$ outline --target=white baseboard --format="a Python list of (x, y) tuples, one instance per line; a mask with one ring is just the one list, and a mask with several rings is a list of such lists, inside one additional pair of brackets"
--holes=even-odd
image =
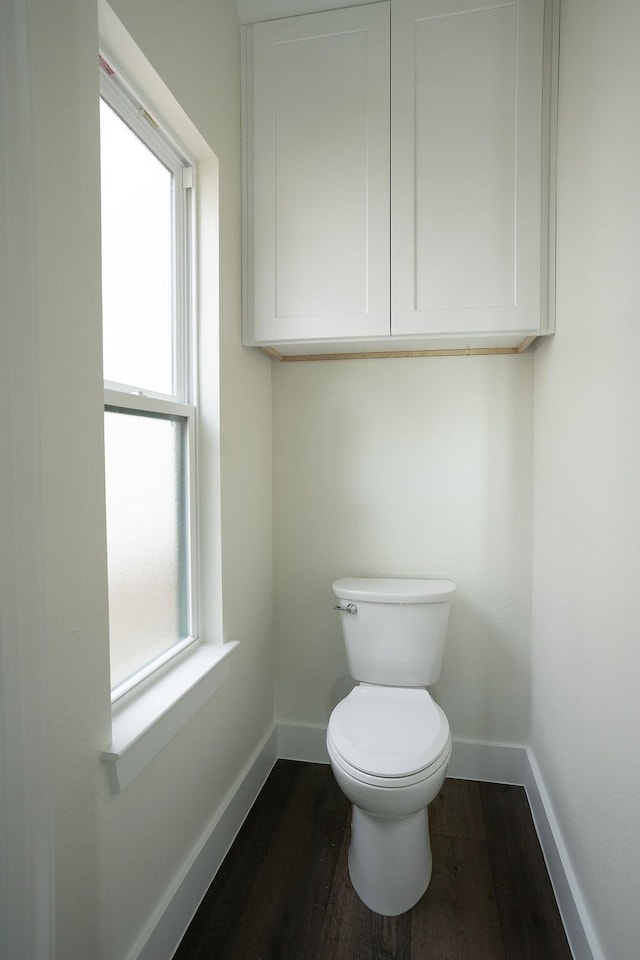
[(526, 748), (520, 745), (489, 743), (454, 739), (451, 759), (446, 776), (453, 778), (498, 783), (523, 785), (526, 771)]
[(199, 905), (265, 782), (277, 758), (277, 731), (273, 726), (267, 733), (229, 792), (224, 803), (205, 831), (152, 917), (129, 955), (129, 960), (170, 960), (181, 940)]
[[(483, 743), (474, 741), (454, 740), (452, 754), (447, 775), (454, 778), (523, 785), (527, 766), (526, 748), (522, 746)], [(326, 745), (326, 726), (277, 722), (278, 758), (320, 763), (330, 763)]]
[[(170, 960), (208, 888), (277, 759), (288, 759), (319, 763), (329, 763), (326, 747), (326, 727), (306, 724), (277, 723), (267, 734), (229, 793), (225, 804), (206, 830), (130, 954), (128, 960)], [(454, 778), (523, 785), (526, 790), (534, 821), (571, 949), (575, 960), (606, 960), (598, 942), (539, 769), (531, 750), (526, 746), (454, 740), (448, 775)]]
[(526, 777), (524, 783), (532, 814), (570, 946), (575, 960), (606, 960), (594, 929), (564, 842), (550, 799), (534, 756), (530, 748), (526, 748)]
[(330, 761), (326, 746), (326, 726), (277, 722), (278, 759), (300, 760), (306, 762), (323, 763), (327, 765)]

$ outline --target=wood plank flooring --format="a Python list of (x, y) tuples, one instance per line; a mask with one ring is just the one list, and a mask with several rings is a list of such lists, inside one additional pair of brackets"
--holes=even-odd
[(281, 760), (277, 763), (178, 948), (174, 960), (572, 960), (523, 788), (448, 779), (429, 811), (434, 873), (426, 894), (412, 910), (394, 919), (374, 915), (362, 904), (350, 885), (347, 868), (351, 807), (336, 784), (329, 766)]

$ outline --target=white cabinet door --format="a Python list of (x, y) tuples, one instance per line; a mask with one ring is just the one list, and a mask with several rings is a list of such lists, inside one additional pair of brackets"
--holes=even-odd
[(392, 333), (402, 335), (476, 334), (486, 332), (539, 333), (541, 321), (541, 216), (543, 204), (542, 115), (543, 32), (544, 0), (400, 0), (393, 0), (392, 11)]
[(382, 3), (256, 24), (249, 30), (247, 55), (249, 108), (248, 241), (249, 314), (253, 316), (253, 336), (249, 332), (248, 342), (270, 344), (295, 340), (334, 339), (345, 337), (373, 337), (390, 334), (389, 3)]

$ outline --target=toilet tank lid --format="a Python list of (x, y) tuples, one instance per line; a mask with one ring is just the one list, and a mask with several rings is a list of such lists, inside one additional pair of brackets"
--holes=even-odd
[(425, 603), (449, 600), (457, 589), (452, 580), (444, 579), (412, 578), (343, 578), (335, 581), (332, 586), (335, 595), (340, 599), (365, 602), (394, 603)]

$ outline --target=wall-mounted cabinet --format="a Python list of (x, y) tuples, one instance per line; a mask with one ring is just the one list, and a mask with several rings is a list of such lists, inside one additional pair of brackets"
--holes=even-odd
[(553, 29), (551, 3), (540, 0), (495, 0), (490, 7), (477, 0), (396, 0), (253, 24), (245, 29), (245, 344), (270, 347), (285, 355), (491, 347), (514, 348), (529, 338), (552, 330), (551, 281), (553, 210), (551, 195), (553, 144)]

